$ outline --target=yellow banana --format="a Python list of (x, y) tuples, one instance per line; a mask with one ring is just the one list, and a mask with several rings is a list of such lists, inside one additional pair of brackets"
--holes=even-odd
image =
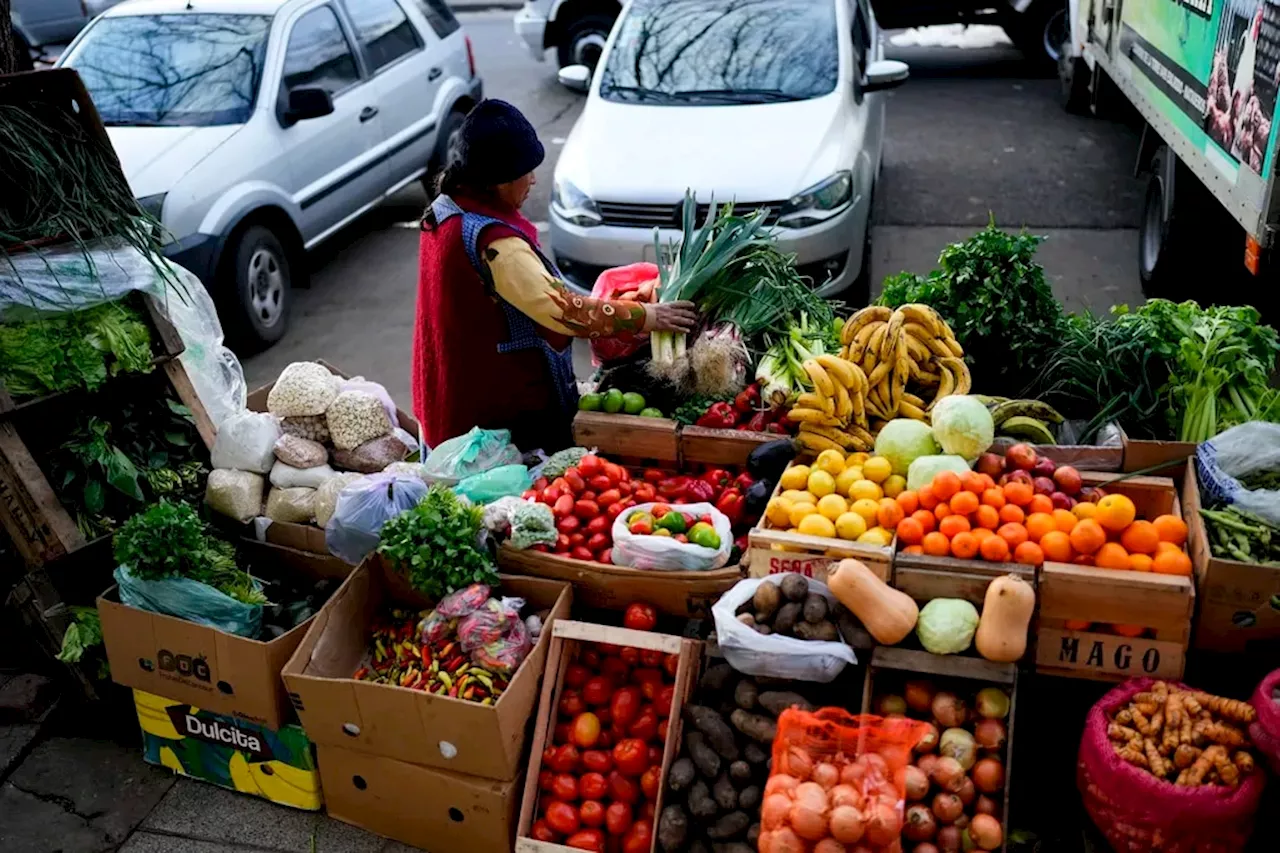
[(868, 422), (864, 394), (860, 392), (854, 392), (850, 394), (851, 410), (851, 423), (864, 427), (866, 427)]
[(941, 380), (941, 373), (933, 371), (920, 370), (915, 376), (916, 381), (923, 387), (933, 388), (938, 386)]
[(833, 399), (813, 392), (806, 392), (799, 395), (796, 402), (796, 407), (804, 409), (813, 409), (818, 410), (828, 415), (833, 415), (835, 410)]
[(871, 323), (859, 329), (849, 347), (848, 360), (855, 363), (861, 360), (867, 349), (870, 341), (877, 328), (881, 327), (885, 323)]
[(879, 361), (871, 372), (867, 376), (867, 387), (873, 389), (881, 383), (885, 377), (889, 375), (893, 367), (894, 363), (892, 359)]
[(961, 358), (951, 357), (938, 360), (940, 364), (950, 368), (956, 379), (956, 385), (953, 394), (967, 394), (971, 387), (971, 376), (967, 365)]
[(888, 322), (876, 326), (867, 343), (864, 354), (873, 356), (878, 360), (884, 340), (889, 328)]
[(839, 382), (834, 382), (834, 388), (835, 392), (834, 415), (843, 422), (847, 422), (852, 414), (852, 407), (849, 390), (844, 385)]
[(788, 419), (797, 423), (812, 423), (822, 426), (838, 426), (840, 422), (832, 416), (828, 415), (825, 411), (801, 407), (794, 407), (787, 414)]
[(962, 358), (964, 354), (962, 347), (954, 337), (946, 337), (944, 340), (948, 348), (954, 357)]
[(931, 352), (926, 344), (916, 337), (909, 334), (903, 335), (906, 341), (910, 358), (919, 365), (927, 364), (933, 357)]
[(830, 374), (834, 376), (837, 383), (842, 385), (846, 388), (856, 388), (856, 378), (853, 372), (853, 365), (847, 361), (832, 355), (824, 354), (816, 357), (816, 361)]
[(887, 322), (892, 312), (886, 306), (867, 306), (856, 312), (847, 319), (841, 331), (841, 344), (849, 345), (861, 329), (874, 322)]
[(797, 442), (804, 449), (815, 454), (820, 453), (825, 450), (835, 450), (842, 453), (846, 451), (843, 446), (825, 437), (812, 432), (802, 431), (797, 435)]
[(904, 392), (901, 398), (902, 402), (915, 406), (922, 409), (925, 405), (924, 400), (915, 394), (908, 392)]
[(941, 335), (942, 319), (932, 307), (921, 303), (908, 303), (900, 306), (897, 310), (902, 313), (907, 321), (918, 324), (926, 329), (931, 337)]
[(880, 361), (890, 361), (896, 353), (905, 318), (901, 312), (895, 311), (889, 321), (885, 336), (879, 349)]
[(922, 342), (922, 343), (938, 336), (932, 332), (929, 328), (919, 323), (913, 322), (906, 322), (903, 326), (903, 331), (907, 334)]
[(951, 350), (946, 344), (945, 339), (937, 338), (931, 338), (925, 342), (929, 349), (936, 356), (938, 360), (953, 357)]
[(956, 386), (956, 378), (949, 366), (939, 361), (940, 379), (933, 401), (927, 406), (930, 410), (938, 401), (953, 393)]
[(928, 422), (929, 417), (923, 408), (912, 403), (908, 402), (904, 399), (899, 401), (898, 410), (899, 415), (916, 420)]
[(833, 381), (822, 366), (814, 359), (809, 359), (802, 362), (802, 367), (813, 383), (817, 392), (827, 397), (831, 397), (835, 394)]

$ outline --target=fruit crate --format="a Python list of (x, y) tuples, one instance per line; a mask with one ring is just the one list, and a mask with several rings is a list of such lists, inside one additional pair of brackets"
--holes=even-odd
[(536, 840), (530, 835), (536, 816), (536, 810), (540, 796), (539, 777), (543, 767), (543, 752), (552, 741), (552, 734), (560, 720), (560, 701), (564, 689), (565, 673), (583, 643), (600, 643), (679, 656), (674, 680), (675, 686), (665, 741), (650, 853), (658, 850), (657, 815), (661, 814), (668, 772), (680, 751), (682, 724), (681, 711), (692, 690), (698, 672), (702, 644), (698, 641), (661, 633), (647, 632), (570, 620), (557, 620), (552, 627), (552, 636), (537, 714), (534, 724), (530, 756), (521, 805), (515, 848), (516, 853), (570, 853), (574, 849), (557, 843)]
[(679, 458), (679, 442), (676, 421), (664, 418), (652, 418), (633, 415), (578, 411), (575, 415), (572, 426), (574, 441), (576, 445), (595, 449), (615, 462), (629, 464), (642, 464), (652, 462), (674, 467)]
[[(1196, 599), (1191, 577), (1046, 561), (1041, 568), (1038, 595), (1039, 615), (1036, 648), (1036, 671), (1045, 674), (1116, 682), (1135, 675), (1170, 679), (1182, 677)], [(1152, 519), (1163, 514), (1182, 515), (1178, 497), (1171, 478), (1138, 476), (1108, 485), (1116, 475), (1081, 471), (1084, 484), (1103, 487), (1108, 494), (1124, 494), (1134, 502), (1138, 518)], [(1142, 628), (1136, 637), (1094, 629), (1100, 623)]]
[[(1067, 465), (1083, 470), (1106, 472), (1121, 471), (1123, 466), (1124, 448), (1122, 443), (1114, 446), (1094, 445), (1050, 445), (1031, 444), (1037, 454), (1051, 460), (1059, 466)], [(990, 452), (1002, 454), (1013, 445), (1026, 442), (1003, 436), (999, 436), (994, 439)]]
[(679, 428), (679, 454), (682, 463), (696, 463), (714, 465), (745, 465), (748, 457), (755, 448), (763, 444), (790, 437), (773, 433), (741, 431), (734, 429), (719, 429), (690, 425)]
[[(862, 713), (867, 714), (877, 711), (878, 700), (886, 695), (904, 696), (905, 682), (923, 677), (962, 698), (981, 689), (981, 685), (997, 687), (1008, 695), (1009, 704), (1005, 725), (1007, 736), (1002, 749), (992, 751), (1004, 762), (1004, 783), (1002, 791), (991, 799), (997, 799), (1003, 838), (999, 849), (1003, 852), (1008, 849), (1010, 830), (1009, 807), (1014, 747), (1014, 724), (1016, 715), (1018, 671), (1015, 665), (958, 656), (941, 656), (918, 650), (890, 647), (876, 647), (867, 665), (863, 689)], [(910, 716), (922, 716), (911, 711)], [(921, 803), (930, 801), (929, 795)]]
[(1197, 443), (1193, 442), (1132, 439), (1122, 432), (1123, 448), (1123, 462), (1121, 470), (1125, 472), (1145, 471), (1149, 473), (1169, 477), (1181, 477), (1188, 460), (1196, 454)]

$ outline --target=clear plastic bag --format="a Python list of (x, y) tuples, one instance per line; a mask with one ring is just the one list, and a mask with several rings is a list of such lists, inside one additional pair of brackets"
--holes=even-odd
[(312, 440), (306, 439), (296, 435), (284, 434), (279, 437), (274, 446), (274, 450), (277, 460), (291, 467), (304, 469), (326, 464), (328, 460), (328, 452), (322, 443)]
[(393, 434), (386, 434), (368, 441), (353, 449), (334, 449), (333, 454), (333, 463), (339, 467), (364, 473), (376, 473), (384, 471), (388, 466), (405, 458), (407, 450), (401, 441)]
[(288, 417), (281, 419), (281, 429), (284, 434), (314, 441), (323, 445), (331, 443), (331, 438), (326, 419), (322, 414), (314, 416), (306, 416)]
[(521, 452), (511, 443), (509, 430), (484, 430), (474, 426), (468, 433), (446, 440), (431, 451), (424, 464), (430, 482), (455, 485), (463, 479), (480, 474), (500, 466), (521, 463)]
[(264, 509), (264, 515), (273, 521), (287, 523), (310, 523), (314, 517), (314, 500), (316, 489), (303, 487), (281, 488), (273, 487), (268, 494)]
[(269, 476), (271, 484), (279, 489), (298, 488), (304, 488), (317, 489), (338, 473), (327, 464), (322, 464), (307, 468), (299, 468), (288, 465), (278, 460), (273, 466)]
[(354, 450), (369, 441), (391, 433), (393, 425), (377, 396), (360, 391), (347, 390), (338, 394), (325, 412), (334, 447), (344, 450)]
[(519, 618), (517, 610), (516, 618), (510, 623), (509, 628), (500, 638), (489, 644), (477, 648), (470, 652), (472, 662), (481, 666), (493, 673), (509, 678), (515, 673), (532, 648), (532, 641), (529, 629), (525, 622)]
[(389, 422), (393, 425), (398, 424), (398, 413), (396, 405), (383, 385), (367, 380), (363, 377), (355, 376), (342, 382), (340, 391), (356, 391), (368, 394), (378, 399), (382, 404), (387, 414)]
[[(236, 600), (210, 585), (184, 577), (174, 577), (155, 580), (146, 580), (134, 577), (124, 565), (115, 568), (114, 576), (117, 583), (121, 602), (126, 605), (179, 618), (241, 636), (257, 638), (261, 630), (262, 606), (246, 604)], [(261, 590), (261, 584), (254, 578), (254, 586)]]
[(292, 362), (282, 371), (268, 394), (267, 403), (268, 411), (279, 417), (317, 416), (325, 413), (338, 394), (342, 380), (317, 362)]
[(325, 527), (327, 547), (332, 554), (353, 565), (360, 563), (378, 544), (380, 531), (386, 521), (413, 507), (425, 497), (428, 487), (418, 479), (402, 475), (382, 474), (370, 474), (362, 477), (341, 490), (332, 516)]
[(236, 469), (262, 474), (269, 473), (275, 461), (274, 445), (281, 434), (278, 420), (270, 414), (253, 412), (245, 410), (224, 420), (220, 426), (211, 455), (212, 468)]
[(211, 471), (207, 480), (205, 498), (206, 504), (214, 511), (242, 522), (247, 522), (259, 514), (262, 507), (265, 484), (264, 479), (260, 474), (232, 469), (216, 469)]
[[(810, 641), (779, 635), (762, 635), (736, 618), (737, 608), (753, 597), (761, 583), (781, 583), (788, 573), (779, 573), (763, 578), (753, 578), (740, 581), (713, 605), (712, 610), (719, 647), (727, 662), (737, 671), (747, 675), (826, 683), (831, 681), (849, 664), (858, 663), (853, 649), (843, 642)], [(825, 584), (807, 577), (809, 593), (822, 595), (833, 608), (838, 601)]]
[(1280, 524), (1280, 490), (1249, 490), (1239, 480), (1250, 475), (1280, 470), (1280, 424), (1263, 422), (1249, 422), (1229, 429), (1198, 446), (1196, 451), (1197, 471), (1202, 492), (1211, 497), (1211, 502), (1230, 504), (1259, 516), (1272, 524)]
[(421, 463), (399, 461), (391, 463), (382, 469), (385, 473), (400, 474), (412, 476), (427, 483), (425, 468)]
[(458, 637), (463, 651), (470, 653), (477, 649), (498, 642), (515, 622), (519, 622), (519, 610), (523, 605), (523, 601), (518, 599), (505, 599), (499, 600), (491, 597), (480, 607), (460, 620), (457, 626)]
[(466, 497), (476, 504), (486, 504), (504, 497), (518, 496), (531, 487), (532, 483), (528, 470), (524, 465), (515, 464), (500, 466), (480, 474), (465, 478), (454, 487), (455, 492)]
[(730, 520), (709, 503), (671, 505), (672, 509), (692, 514), (695, 518), (710, 514), (715, 529), (720, 538), (720, 547), (716, 549), (677, 541), (670, 537), (631, 534), (626, 520), (634, 513), (651, 510), (655, 503), (645, 503), (624, 511), (614, 521), (612, 528), (613, 545), (612, 561), (615, 565), (640, 569), (686, 571), (707, 571), (720, 568), (727, 564), (732, 550), (733, 540)]
[(313, 506), (315, 519), (315, 523), (322, 528), (327, 525), (335, 510), (338, 496), (342, 489), (351, 483), (359, 479), (363, 475), (353, 472), (338, 472), (328, 479), (316, 489)]

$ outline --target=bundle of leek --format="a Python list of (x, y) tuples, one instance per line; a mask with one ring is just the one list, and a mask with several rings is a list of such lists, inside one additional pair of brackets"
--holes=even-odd
[[(700, 228), (696, 226), (697, 205), (692, 190), (686, 190), (682, 211), (682, 233), (679, 245), (671, 247), (671, 261), (669, 265), (659, 264), (660, 286), (659, 298), (660, 302), (697, 301), (704, 287), (717, 276), (733, 274), (734, 266), (748, 249), (768, 244), (771, 239), (764, 225), (767, 210), (761, 208), (746, 218), (732, 215), (732, 205), (726, 205), (718, 214), (712, 196), (705, 222)], [(671, 368), (685, 357), (687, 342), (684, 333), (654, 332), (650, 337), (652, 352), (652, 364), (659, 370)], [(654, 239), (656, 257), (663, 258), (656, 227)]]
[(831, 334), (831, 326), (821, 322), (811, 322), (807, 314), (802, 313), (799, 322), (791, 325), (784, 335), (772, 340), (771, 344), (758, 364), (755, 378), (760, 385), (762, 399), (771, 406), (783, 405), (812, 384), (802, 365), (804, 361), (829, 352), (827, 341)]

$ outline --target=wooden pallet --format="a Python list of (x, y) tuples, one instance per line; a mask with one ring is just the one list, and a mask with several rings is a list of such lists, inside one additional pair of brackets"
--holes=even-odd
[[(680, 752), (682, 727), (681, 710), (692, 691), (699, 666), (700, 642), (671, 635), (640, 631), (569, 620), (557, 620), (552, 627), (552, 638), (530, 750), (530, 758), (521, 805), (515, 853), (573, 853), (573, 848), (554, 843), (538, 841), (529, 837), (539, 796), (539, 775), (542, 768), (542, 754), (559, 720), (559, 702), (564, 684), (565, 673), (578, 647), (584, 643), (603, 643), (680, 655), (664, 750), (661, 781), (654, 815), (661, 813), (668, 771)], [(656, 818), (650, 852), (657, 850)]]
[(578, 411), (572, 424), (574, 443), (579, 446), (594, 448), (614, 462), (630, 464), (660, 463), (674, 467), (679, 459), (679, 444), (676, 421), (663, 418), (650, 418), (631, 415)]

